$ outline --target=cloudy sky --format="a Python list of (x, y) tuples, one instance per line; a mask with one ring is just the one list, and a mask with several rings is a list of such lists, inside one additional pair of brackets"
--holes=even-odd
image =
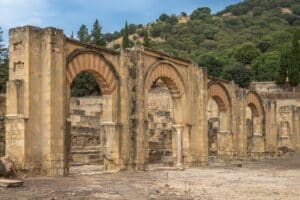
[(123, 27), (126, 20), (128, 20), (128, 23), (143, 24), (153, 21), (162, 13), (173, 14), (178, 14), (182, 11), (189, 13), (193, 10), (199, 7), (210, 7), (214, 13), (221, 10), (227, 6), (242, 1), (240, 0), (0, 0), (0, 26), (4, 32), (4, 36), (5, 44), (7, 41), (7, 33), (9, 28), (28, 24), (43, 27), (51, 26), (63, 29), (66, 35), (70, 35), (73, 30), (76, 33), (81, 24), (86, 24), (89, 28), (97, 17), (98, 18), (103, 28), (103, 32), (112, 32)]

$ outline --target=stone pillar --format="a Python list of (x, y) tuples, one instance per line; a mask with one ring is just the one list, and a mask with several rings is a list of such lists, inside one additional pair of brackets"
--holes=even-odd
[(183, 133), (184, 125), (180, 124), (175, 124), (177, 125), (173, 125), (174, 130), (175, 128), (175, 133), (174, 135), (176, 143), (176, 167), (181, 168), (183, 167), (183, 140)]
[(112, 122), (102, 122), (101, 125), (103, 131), (105, 135), (105, 142), (104, 147), (105, 145), (104, 151), (105, 149), (104, 156), (104, 167), (106, 170), (113, 171), (119, 171), (120, 169), (120, 164), (119, 145), (119, 136), (116, 123)]
[(11, 29), (9, 33), (9, 75), (7, 103), (8, 103), (7, 112), (8, 119), (6, 132), (8, 144), (6, 148), (8, 156), (12, 157), (20, 168), (27, 170), (34, 170), (35, 172), (50, 175), (63, 175), (64, 171), (64, 151), (65, 113), (65, 85), (66, 81), (65, 66), (65, 38), (62, 30), (51, 28), (41, 28), (28, 26)]
[(189, 166), (202, 166), (208, 164), (208, 132), (207, 113), (206, 115), (207, 107), (207, 74), (205, 68), (199, 69), (199, 67), (195, 65), (191, 65), (187, 68), (189, 68), (189, 78), (187, 82), (189, 85), (189, 90), (190, 94), (186, 97), (189, 101), (184, 105), (187, 106), (183, 109), (190, 115), (185, 121), (190, 124), (190, 153), (191, 157)]
[(229, 126), (228, 122), (229, 124), (228, 119), (229, 119), (228, 115), (228, 111), (224, 112), (221, 112), (219, 113), (220, 125), (219, 125), (221, 133), (222, 132), (229, 132)]

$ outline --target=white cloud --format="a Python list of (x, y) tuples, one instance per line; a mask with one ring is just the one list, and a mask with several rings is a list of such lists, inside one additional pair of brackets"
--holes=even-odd
[(42, 0), (0, 0), (0, 26), (7, 28), (15, 26), (19, 26), (29, 24), (39, 25), (43, 23), (43, 17), (44, 15), (47, 11), (48, 5), (48, 1)]

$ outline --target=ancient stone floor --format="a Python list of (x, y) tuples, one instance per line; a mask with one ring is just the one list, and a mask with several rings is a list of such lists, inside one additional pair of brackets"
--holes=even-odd
[(44, 177), (24, 178), (24, 187), (16, 188), (0, 188), (0, 199), (105, 199), (126, 199), (130, 200), (155, 199), (196, 199), (211, 200), (220, 199), (225, 200), (240, 199), (267, 200), (265, 199), (278, 200), (300, 200), (300, 156), (288, 156), (284, 158), (264, 161), (244, 162), (242, 167), (227, 166), (204, 168), (190, 169), (183, 171), (177, 171), (169, 169), (144, 172), (121, 172), (117, 174), (106, 174), (100, 171), (93, 166), (78, 168), (74, 168), (70, 177)]

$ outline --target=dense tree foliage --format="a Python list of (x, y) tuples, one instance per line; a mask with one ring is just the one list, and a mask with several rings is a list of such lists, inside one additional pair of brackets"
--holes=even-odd
[(222, 73), (222, 78), (228, 80), (232, 80), (238, 85), (241, 87), (248, 87), (251, 81), (251, 74), (252, 76), (250, 69), (244, 67), (243, 65), (239, 64), (235, 64), (233, 65), (229, 65), (225, 67)]
[[(132, 47), (135, 42), (138, 45), (142, 44), (178, 57), (187, 58), (197, 63), (201, 67), (206, 67), (209, 75), (234, 81), (240, 86), (245, 87), (252, 81), (265, 81), (274, 80), (279, 84), (285, 84), (288, 78), (290, 85), (297, 85), (300, 81), (299, 31), (295, 31), (300, 28), (300, 4), (299, 0), (246, 0), (238, 4), (229, 6), (222, 11), (216, 14), (212, 14), (210, 9), (206, 7), (196, 9), (189, 15), (183, 12), (178, 16), (162, 13), (157, 20), (144, 26), (140, 24), (127, 24), (119, 31), (103, 34), (101, 32), (101, 24), (96, 20), (90, 34), (86, 25), (82, 25), (77, 33), (77, 37), (81, 42), (92, 43), (102, 46), (107, 43), (123, 37), (123, 48)], [(74, 81), (72, 85), (72, 95), (83, 95), (95, 94), (95, 91), (100, 91), (97, 83), (93, 80), (88, 73), (81, 73)], [(6, 76), (7, 72), (7, 57), (1, 55), (0, 86)], [(121, 44), (115, 43), (113, 48), (117, 49), (121, 48)], [(3, 55), (7, 55), (6, 51), (2, 51)], [(82, 92), (85, 87), (88, 92)]]
[(288, 77), (288, 72), (289, 60), (289, 56), (290, 52), (289, 47), (286, 46), (281, 49), (278, 63), (276, 73), (276, 83), (280, 85), (281, 85), (285, 84)]
[(71, 85), (71, 96), (78, 97), (88, 96), (92, 95), (96, 96), (101, 94), (101, 91), (98, 84), (93, 76), (88, 72), (82, 71), (84, 72), (79, 73), (73, 81)]
[(212, 18), (211, 13), (211, 12), (210, 8), (206, 7), (202, 8), (199, 8), (192, 12), (191, 17), (190, 15), (191, 19), (192, 20), (206, 20)]
[[(76, 76), (71, 85), (71, 96), (79, 97), (92, 95), (96, 95), (100, 94), (100, 89), (98, 84), (92, 75), (88, 72), (83, 71)], [(89, 34), (88, 29), (86, 25), (81, 25), (77, 34), (78, 39), (82, 42), (94, 44), (99, 45), (103, 44), (103, 38), (101, 32), (101, 27), (98, 21), (99, 20), (96, 20), (93, 27), (91, 34)]]
[(292, 44), (291, 52), (289, 56), (288, 69), (288, 73), (289, 81), (292, 86), (297, 86), (300, 82), (300, 49), (299, 44), (300, 34), (300, 30), (296, 30), (293, 37)]
[(106, 44), (106, 42), (104, 38), (102, 33), (101, 32), (102, 28), (97, 18), (94, 23), (93, 28), (91, 34), (91, 43), (99, 46), (105, 46)]
[(145, 30), (144, 37), (143, 41), (144, 41), (143, 45), (147, 47), (151, 46), (150, 45), (150, 41), (149, 37), (148, 30)]
[(86, 43), (90, 42), (90, 37), (87, 26), (83, 24), (80, 26), (78, 33), (77, 31), (77, 37), (81, 42), (85, 42)]
[(0, 93), (5, 93), (6, 89), (6, 83), (8, 79), (8, 59), (7, 50), (4, 45), (2, 36), (3, 32), (0, 26)]
[(128, 29), (128, 24), (126, 20), (124, 31), (123, 34), (122, 47), (125, 48), (129, 48), (130, 46), (129, 36)]
[[(150, 47), (163, 51), (172, 55), (190, 59), (197, 63), (202, 67), (206, 67), (209, 75), (237, 81), (240, 86), (248, 86), (249, 80), (262, 81), (275, 81), (280, 84), (279, 76), (286, 76), (279, 71), (288, 71), (280, 69), (280, 63), (287, 65), (281, 52), (282, 47), (292, 44), (294, 30), (300, 27), (300, 20), (298, 10), (300, 5), (298, 0), (247, 0), (229, 7), (213, 16), (209, 8), (200, 8), (196, 9), (191, 13), (190, 18), (186, 23), (180, 23), (176, 22), (168, 23), (168, 21), (173, 15), (162, 14), (156, 22), (148, 24), (151, 38), (156, 38), (150, 42)], [(244, 78), (239, 79), (229, 73), (238, 72), (243, 73)], [(294, 67), (289, 67), (289, 71), (297, 69)], [(298, 62), (294, 55), (294, 63)], [(292, 74), (296, 76), (297, 72)], [(240, 82), (244, 80), (245, 84)], [(291, 54), (290, 50), (287, 54)]]

